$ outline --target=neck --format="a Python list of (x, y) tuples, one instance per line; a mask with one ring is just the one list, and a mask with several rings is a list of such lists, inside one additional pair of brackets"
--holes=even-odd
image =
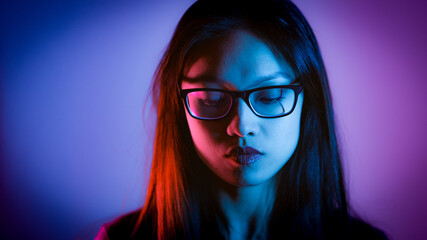
[(240, 238), (245, 239), (251, 238), (260, 233), (264, 232), (275, 198), (275, 194), (274, 177), (269, 180), (258, 185), (252, 186), (233, 186), (225, 183), (220, 187), (219, 196), (219, 200), (220, 206), (229, 224), (230, 235), (230, 239), (236, 239), (232, 236), (240, 236)]

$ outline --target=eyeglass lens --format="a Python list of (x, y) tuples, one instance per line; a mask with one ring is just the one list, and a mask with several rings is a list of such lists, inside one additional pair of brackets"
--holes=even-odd
[(233, 99), (231, 95), (227, 93), (216, 91), (197, 91), (191, 92), (187, 95), (187, 102), (191, 113), (197, 117), (211, 119), (219, 118), (227, 114), (231, 107)]

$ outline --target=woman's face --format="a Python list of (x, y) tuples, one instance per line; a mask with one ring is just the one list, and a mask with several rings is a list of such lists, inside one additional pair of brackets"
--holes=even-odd
[[(212, 120), (202, 120), (194, 118), (186, 111), (186, 117), (196, 151), (205, 164), (222, 180), (236, 186), (252, 186), (265, 182), (277, 173), (290, 158), (296, 149), (299, 137), (301, 113), (303, 101), (303, 92), (298, 97), (294, 111), (290, 115), (276, 118), (263, 118), (256, 115), (242, 98), (237, 98), (226, 116), (220, 119)], [(243, 91), (261, 87), (293, 84), (296, 77), (288, 64), (275, 56), (269, 47), (262, 41), (249, 32), (238, 30), (221, 39), (208, 45), (199, 51), (193, 62), (184, 72), (184, 77), (182, 83), (182, 89), (206, 88), (222, 89), (236, 91)]]

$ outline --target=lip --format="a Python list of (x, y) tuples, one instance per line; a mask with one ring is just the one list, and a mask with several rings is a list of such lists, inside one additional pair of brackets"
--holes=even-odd
[(248, 165), (252, 164), (261, 158), (263, 154), (257, 150), (251, 147), (246, 146), (248, 147), (241, 148), (243, 147), (236, 147), (234, 148), (225, 155), (226, 157), (231, 159), (235, 162), (241, 165)]

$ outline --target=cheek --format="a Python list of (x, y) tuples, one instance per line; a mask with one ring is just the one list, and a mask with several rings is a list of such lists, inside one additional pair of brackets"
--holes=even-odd
[(299, 136), (299, 132), (300, 128), (299, 121), (296, 121), (296, 119), (281, 119), (275, 123), (271, 123), (268, 127), (269, 136), (268, 136), (271, 148), (274, 153), (284, 155), (282, 154), (288, 155), (290, 151), (292, 154), (295, 148), (298, 142)]
[(186, 112), (187, 121), (193, 141), (196, 148), (200, 153), (208, 152), (214, 146), (219, 142), (221, 137), (218, 124), (211, 122), (199, 120), (195, 119)]
[(275, 154), (282, 155), (288, 157), (293, 154), (297, 146), (299, 138), (300, 132), (301, 117), (302, 103), (302, 99), (297, 99), (301, 101), (296, 107), (293, 113), (283, 118), (274, 119), (271, 123), (266, 126), (268, 129), (271, 149)]

